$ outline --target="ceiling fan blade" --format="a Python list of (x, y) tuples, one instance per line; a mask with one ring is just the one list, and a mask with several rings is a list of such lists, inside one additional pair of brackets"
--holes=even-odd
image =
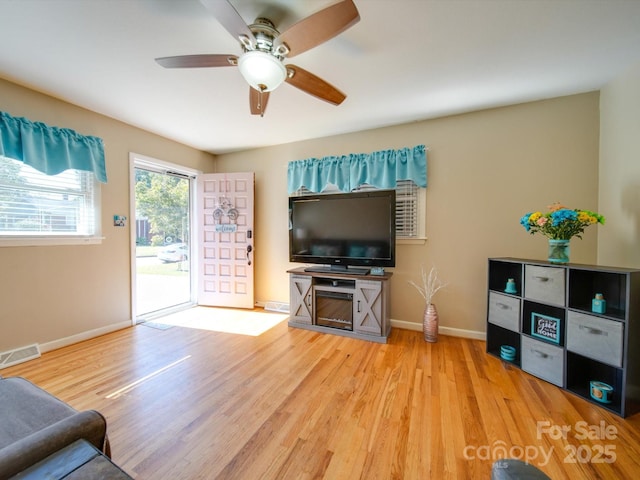
[(228, 0), (200, 0), (203, 5), (212, 13), (223, 27), (237, 40), (242, 36), (246, 36), (250, 41), (253, 46), (257, 42), (253, 33), (234, 7)]
[(250, 109), (252, 115), (257, 115), (264, 116), (266, 109), (269, 97), (269, 92), (261, 92), (250, 86)]
[(154, 60), (160, 65), (166, 68), (194, 68), (215, 67), (236, 66), (237, 64), (238, 57), (234, 55), (216, 54), (201, 54), (197, 55), (174, 56), (157, 58)]
[(290, 58), (306, 51), (338, 35), (359, 21), (360, 17), (357, 9), (352, 0), (343, 0), (299, 21), (282, 33), (275, 41), (276, 47), (285, 43), (289, 51), (287, 56)]
[(290, 64), (286, 65), (287, 71), (287, 75), (286, 82), (303, 91), (320, 99), (336, 105), (341, 104), (347, 96), (325, 81), (311, 73), (299, 67)]

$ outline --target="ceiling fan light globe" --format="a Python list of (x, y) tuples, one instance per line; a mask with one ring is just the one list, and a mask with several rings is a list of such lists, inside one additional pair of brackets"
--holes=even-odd
[(270, 92), (279, 86), (285, 79), (287, 74), (286, 69), (280, 60), (265, 52), (259, 51), (250, 51), (243, 54), (238, 60), (238, 66), (241, 73), (249, 85), (259, 91), (263, 91)]

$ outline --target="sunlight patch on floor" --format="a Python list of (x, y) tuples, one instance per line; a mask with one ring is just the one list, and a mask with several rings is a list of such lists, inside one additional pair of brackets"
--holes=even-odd
[(197, 306), (193, 308), (172, 314), (155, 320), (158, 323), (182, 327), (237, 334), (253, 336), (258, 336), (285, 320), (290, 315), (270, 312), (247, 310)]
[(125, 394), (136, 388), (140, 385), (153, 378), (161, 374), (179, 364), (191, 358), (191, 354), (186, 356), (159, 369), (129, 384), (124, 386), (117, 390), (107, 395), (105, 398), (110, 399), (116, 399)]

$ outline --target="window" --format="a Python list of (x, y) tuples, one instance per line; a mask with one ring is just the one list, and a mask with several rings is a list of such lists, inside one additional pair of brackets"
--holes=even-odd
[[(424, 223), (426, 207), (426, 189), (420, 188), (411, 180), (398, 180), (396, 188), (396, 240), (421, 239), (425, 238), (425, 227)], [(343, 193), (334, 185), (330, 184), (321, 192), (326, 194), (339, 193)], [(292, 194), (296, 196), (308, 195), (314, 193), (303, 187)], [(376, 190), (376, 187), (369, 185), (361, 185), (353, 191)]]
[(86, 243), (92, 239), (96, 240), (100, 233), (99, 210), (99, 190), (93, 173), (79, 170), (67, 170), (57, 175), (47, 175), (19, 161), (0, 156), (0, 244), (9, 245)]
[(403, 239), (413, 239), (425, 236), (423, 226), (420, 224), (419, 219), (424, 217), (424, 208), (420, 210), (421, 200), (424, 200), (424, 196), (420, 197), (420, 192), (425, 193), (426, 189), (419, 189), (413, 181), (407, 180), (402, 180), (397, 182), (396, 193), (396, 237)]

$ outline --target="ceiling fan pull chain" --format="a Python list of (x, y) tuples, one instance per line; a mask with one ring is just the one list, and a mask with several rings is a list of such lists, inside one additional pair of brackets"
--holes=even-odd
[(260, 111), (260, 116), (262, 117), (264, 116), (263, 101), (263, 93), (265, 89), (266, 91), (266, 86), (261, 84), (260, 85), (258, 107)]

